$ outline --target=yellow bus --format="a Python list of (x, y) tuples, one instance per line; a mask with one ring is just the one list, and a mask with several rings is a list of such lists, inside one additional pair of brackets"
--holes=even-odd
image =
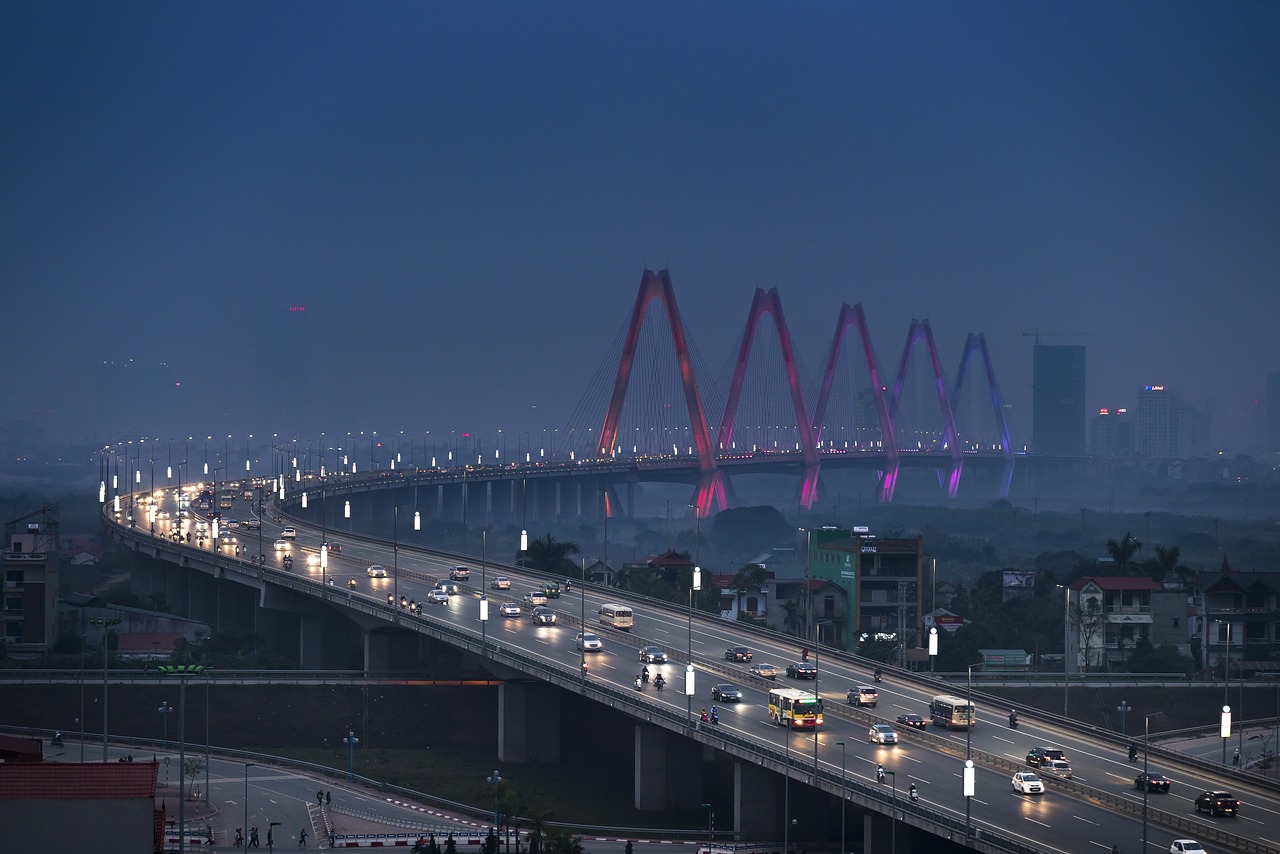
[(814, 729), (823, 727), (823, 700), (812, 691), (804, 691), (792, 688), (776, 688), (770, 690), (768, 700), (769, 719), (778, 725), (787, 726), (791, 729)]

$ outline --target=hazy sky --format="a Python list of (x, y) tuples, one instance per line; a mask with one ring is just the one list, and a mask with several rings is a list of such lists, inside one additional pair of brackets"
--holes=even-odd
[(1240, 449), (1254, 436), (1265, 372), (1280, 369), (1280, 5), (1270, 2), (927, 3), (627, 3), (7, 2), (0, 7), (0, 251), (9, 392), (3, 419), (32, 419), (57, 439), (356, 431), (540, 430), (566, 423), (628, 314), (643, 269), (669, 267), (687, 325), (707, 360), (718, 366), (740, 335), (754, 287), (777, 287), (804, 361), (820, 366), (842, 303), (863, 303), (882, 362), (896, 364), (911, 318), (930, 319), (948, 372), (954, 373), (966, 333), (984, 332), (1016, 424), (1029, 429), (1031, 338), (1088, 346), (1089, 407), (1134, 405), (1142, 384), (1165, 383), (1190, 402), (1213, 406), (1216, 437)]

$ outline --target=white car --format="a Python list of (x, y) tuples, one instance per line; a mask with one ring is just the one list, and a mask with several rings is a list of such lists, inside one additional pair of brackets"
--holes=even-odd
[(225, 527), (229, 529), (236, 529), (241, 527), (241, 522), (237, 519), (228, 519), (225, 523)]
[(1206, 849), (1204, 849), (1198, 841), (1190, 839), (1179, 839), (1173, 841), (1169, 850), (1171, 854), (1207, 854)]
[(884, 724), (875, 724), (870, 727), (868, 731), (868, 739), (870, 743), (887, 744), (898, 744), (898, 736), (896, 732), (890, 725)]
[(1013, 775), (1012, 780), (1012, 786), (1014, 790), (1023, 794), (1041, 794), (1045, 791), (1043, 783), (1037, 774), (1033, 772), (1018, 772)]
[(449, 595), (445, 592), (441, 590), (432, 590), (427, 595), (427, 600), (436, 604), (449, 604)]
[(1066, 779), (1072, 779), (1073, 773), (1072, 768), (1069, 762), (1065, 760), (1051, 760), (1042, 764), (1041, 769), (1042, 773), (1055, 776)]
[(597, 635), (589, 632), (580, 632), (575, 635), (575, 642), (578, 649), (585, 651), (601, 651), (603, 647), (602, 639)]
[(511, 587), (511, 582), (506, 576), (498, 576), (490, 582), (489, 588), (497, 590), (509, 590)]
[(450, 572), (450, 578), (454, 580), (463, 581), (468, 580), (470, 573), (470, 568), (460, 565), (454, 567)]
[(274, 544), (275, 551), (281, 551), (290, 549), (290, 544), (287, 540), (281, 539), (277, 539)]
[(503, 617), (519, 617), (521, 614), (520, 606), (514, 602), (505, 602), (500, 607), (500, 612)]
[(366, 571), (368, 576), (371, 578), (387, 578), (388, 574), (384, 566), (377, 564), (375, 564), (368, 567)]
[(547, 597), (540, 591), (533, 591), (524, 595), (523, 600), (527, 605), (534, 606), (545, 606), (547, 602)]
[(314, 567), (319, 567), (321, 563), (321, 557), (319, 553), (310, 553), (307, 555), (306, 562), (307, 566)]
[(281, 538), (288, 540), (292, 540), (297, 538), (297, 532), (295, 528), (291, 526), (285, 526), (281, 532)]

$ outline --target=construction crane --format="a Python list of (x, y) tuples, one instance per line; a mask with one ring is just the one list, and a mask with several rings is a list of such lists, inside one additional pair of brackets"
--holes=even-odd
[(1034, 340), (1034, 345), (1039, 346), (1041, 336), (1057, 338), (1064, 337), (1086, 337), (1095, 334), (1088, 332), (1055, 332), (1041, 333), (1038, 329), (1034, 332), (1025, 332), (1021, 333), (1023, 337), (1032, 337)]

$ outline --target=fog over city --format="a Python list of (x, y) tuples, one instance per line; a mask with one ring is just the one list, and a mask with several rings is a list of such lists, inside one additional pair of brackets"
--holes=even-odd
[(820, 370), (842, 303), (863, 305), (881, 363), (895, 367), (912, 319), (929, 319), (949, 378), (969, 333), (985, 333), (1019, 446), (1030, 442), (1032, 341), (1087, 347), (1087, 409), (1134, 407), (1143, 385), (1160, 384), (1211, 415), (1213, 447), (1235, 452), (1261, 451), (1264, 379), (1280, 365), (1275, 325), (1280, 313), (1280, 6), (1270, 3), (547, 4), (22, 2), (0, 6), (0, 118), (5, 155), (0, 162), (0, 259), (8, 341), (6, 431), (54, 444), (248, 433), (540, 431), (565, 425), (627, 320), (644, 269), (669, 269), (688, 331), (713, 369), (734, 353), (755, 287), (778, 289), (796, 347), (811, 371)]

